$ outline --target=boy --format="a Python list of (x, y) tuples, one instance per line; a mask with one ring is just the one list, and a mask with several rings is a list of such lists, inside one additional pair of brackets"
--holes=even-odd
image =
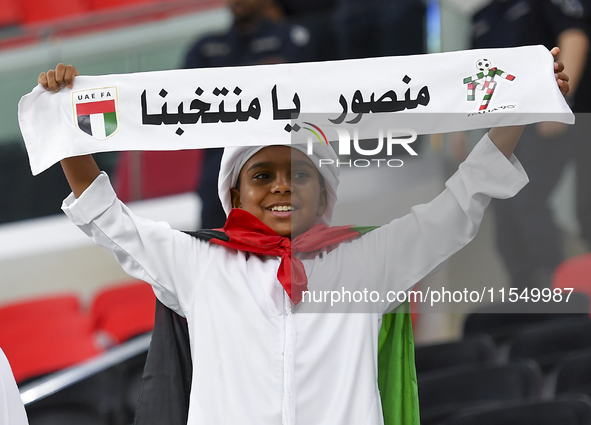
[[(168, 225), (139, 219), (117, 200), (106, 175), (102, 174), (90, 156), (63, 159), (62, 165), (73, 192), (64, 202), (64, 212), (86, 233), (98, 243), (112, 250), (127, 273), (152, 284), (160, 302), (187, 319), (193, 368), (187, 424), (383, 424), (382, 409), (377, 384), (377, 347), (382, 314), (397, 306), (393, 303), (380, 303), (364, 314), (320, 314), (311, 303), (299, 303), (302, 289), (320, 286), (356, 290), (369, 283), (382, 294), (408, 289), (473, 238), (491, 197), (512, 197), (527, 181), (524, 171), (512, 154), (523, 127), (493, 128), (446, 185), (447, 189), (429, 204), (415, 207), (411, 214), (347, 242), (328, 227), (336, 198), (337, 170), (326, 166), (318, 170), (298, 145), (226, 149), (220, 172), (220, 198), (229, 217), (222, 236), (211, 244), (171, 229)], [(72, 87), (76, 69), (59, 64), (56, 70), (41, 74), (38, 81), (47, 89), (59, 91), (60, 87)], [(564, 95), (568, 90), (568, 79), (559, 63), (555, 65), (556, 79)], [(322, 157), (335, 157), (329, 146), (320, 146)], [(291, 257), (298, 251), (305, 255)]]

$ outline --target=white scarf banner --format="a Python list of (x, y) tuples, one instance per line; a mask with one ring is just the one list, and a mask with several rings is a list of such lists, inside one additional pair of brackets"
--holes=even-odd
[(371, 118), (401, 118), (420, 135), (546, 121), (574, 124), (574, 118), (555, 81), (552, 56), (544, 46), (475, 50), (423, 55), (308, 63), (165, 71), (115, 75), (76, 77), (73, 90), (63, 89), (56, 94), (37, 86), (19, 102), (19, 123), (29, 155), (32, 172), (35, 176), (63, 158), (98, 152), (134, 150), (174, 150), (234, 146), (290, 144), (293, 131), (301, 129), (297, 119), (302, 114), (320, 114), (313, 126), (318, 129), (371, 122)]

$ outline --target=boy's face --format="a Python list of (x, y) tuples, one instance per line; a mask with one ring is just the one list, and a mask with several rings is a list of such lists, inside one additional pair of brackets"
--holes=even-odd
[(294, 238), (311, 228), (316, 217), (323, 215), (326, 205), (326, 190), (322, 187), (319, 172), (311, 161), (304, 153), (286, 146), (271, 146), (262, 149), (250, 158), (241, 169), (239, 179), (239, 189), (231, 189), (232, 207), (246, 210), (258, 218), (265, 224), (282, 236)]

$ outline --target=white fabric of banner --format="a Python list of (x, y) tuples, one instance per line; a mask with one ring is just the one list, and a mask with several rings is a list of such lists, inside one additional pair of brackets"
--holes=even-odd
[(475, 50), (412, 56), (225, 68), (161, 71), (115, 75), (76, 77), (73, 90), (62, 89), (57, 95), (37, 86), (19, 102), (19, 122), (29, 155), (32, 172), (36, 175), (65, 157), (108, 151), (141, 150), (176, 150), (215, 147), (290, 144), (292, 126), (297, 128), (299, 114), (319, 114), (314, 126), (325, 129), (341, 120), (341, 125), (371, 125), (373, 118), (404, 117), (403, 122), (419, 134), (428, 134), (548, 121), (574, 123), (574, 117), (555, 82), (552, 56), (544, 46)]

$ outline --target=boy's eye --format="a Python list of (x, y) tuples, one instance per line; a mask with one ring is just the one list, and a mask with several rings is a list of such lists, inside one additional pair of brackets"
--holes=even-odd
[(268, 179), (270, 177), (269, 173), (258, 173), (253, 176), (253, 179)]
[(307, 178), (311, 176), (310, 175), (308, 172), (304, 171), (297, 171), (299, 172), (295, 172), (292, 176), (292, 178), (297, 179)]

